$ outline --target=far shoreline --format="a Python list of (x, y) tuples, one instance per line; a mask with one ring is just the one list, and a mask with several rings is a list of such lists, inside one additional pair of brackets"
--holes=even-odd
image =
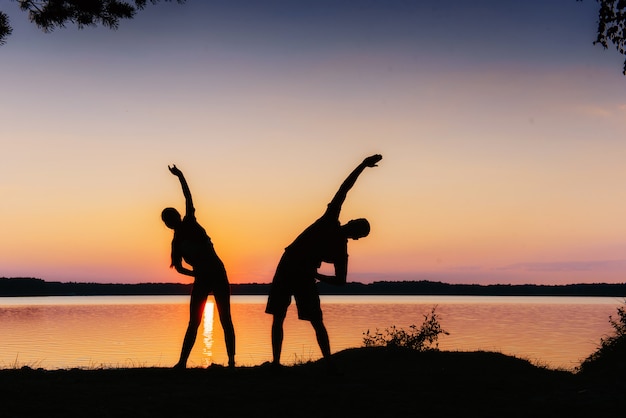
[[(477, 284), (454, 284), (432, 281), (422, 280), (418, 281), (379, 281), (371, 283), (350, 282), (343, 286), (332, 286), (322, 283), (317, 283), (320, 295), (366, 295), (393, 296), (397, 295), (450, 296), (556, 296), (609, 297), (626, 297), (626, 283), (609, 284), (605, 283), (554, 285), (546, 285), (524, 284), (520, 285), (500, 284), (481, 285)], [(133, 284), (47, 281), (37, 278), (12, 278), (0, 277), (0, 297), (53, 296), (108, 296), (143, 295), (147, 296), (162, 295), (189, 295), (192, 284), (174, 283), (145, 283)], [(248, 283), (246, 284), (231, 284), (231, 295), (268, 295), (270, 283)]]

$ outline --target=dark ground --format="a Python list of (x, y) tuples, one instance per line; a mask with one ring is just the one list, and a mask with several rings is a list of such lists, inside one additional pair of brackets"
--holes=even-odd
[(27, 368), (0, 371), (0, 417), (190, 417), (195, 416), (218, 417), (405, 417), (431, 416), (442, 417), (531, 417), (622, 416), (626, 406), (626, 380), (622, 377), (587, 376), (537, 367), (526, 361), (497, 353), (479, 352), (421, 352), (382, 348), (361, 348), (342, 351), (332, 356), (343, 373), (339, 376), (329, 375), (322, 361), (283, 368), (278, 375), (266, 365), (229, 369), (219, 366), (181, 371), (159, 368), (81, 370), (35, 370)]

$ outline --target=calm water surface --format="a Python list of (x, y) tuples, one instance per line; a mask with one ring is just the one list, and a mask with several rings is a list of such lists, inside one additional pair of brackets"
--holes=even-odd
[[(435, 305), (442, 327), (451, 334), (440, 336), (439, 347), (443, 350), (481, 350), (496, 351), (528, 359), (550, 367), (572, 369), (597, 348), (600, 338), (612, 332), (608, 319), (625, 302), (620, 298), (546, 297), (401, 296), (322, 296), (322, 305), (333, 352), (348, 348), (362, 346), (363, 332), (386, 329), (392, 325), (402, 328), (420, 324)], [(89, 297), (54, 297), (0, 298), (0, 368), (20, 367), (25, 365), (50, 369), (78, 367), (169, 367), (176, 363), (188, 318), (188, 296), (93, 296)], [(266, 296), (233, 296), (232, 311), (237, 341), (237, 361), (239, 365), (257, 365), (271, 359), (270, 332), (272, 317), (264, 313)], [(196, 344), (189, 360), (188, 366), (203, 366), (227, 363), (222, 331), (214, 304), (210, 298)], [(321, 356), (312, 327), (306, 321), (298, 321), (293, 305), (286, 319), (282, 361), (286, 364), (317, 359)]]

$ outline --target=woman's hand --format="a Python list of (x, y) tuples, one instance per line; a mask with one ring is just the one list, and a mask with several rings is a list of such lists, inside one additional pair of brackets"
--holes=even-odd
[(181, 171), (174, 165), (171, 166), (171, 168), (168, 164), (168, 168), (170, 172), (174, 175), (178, 177), (180, 177), (183, 175)]

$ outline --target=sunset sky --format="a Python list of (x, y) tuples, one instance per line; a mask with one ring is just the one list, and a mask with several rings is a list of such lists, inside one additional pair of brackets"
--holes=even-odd
[(14, 31), (0, 51), (0, 223), (0, 277), (37, 277), (52, 281), (135, 282), (189, 282), (169, 267), (171, 233), (159, 218), (165, 206), (185, 207), (179, 181), (166, 168), (174, 162), (188, 178), (199, 220), (211, 237), (233, 283), (269, 282), (284, 248), (323, 212), (344, 178), (364, 157), (377, 152), (384, 156), (378, 167), (365, 170), (348, 196), (340, 220), (365, 217), (372, 223), (371, 236), (349, 244), (351, 281), (396, 280), (438, 280), (456, 284), (626, 282), (626, 76), (622, 75), (623, 56), (594, 44), (598, 4), (592, 0), (473, 1), (339, 0), (262, 1), (248, 0), (212, 1), (189, 0), (186, 4), (166, 3), (150, 6), (116, 30), (68, 27), (46, 35), (30, 23), (15, 1), (0, 1), (0, 8), (10, 16)]

